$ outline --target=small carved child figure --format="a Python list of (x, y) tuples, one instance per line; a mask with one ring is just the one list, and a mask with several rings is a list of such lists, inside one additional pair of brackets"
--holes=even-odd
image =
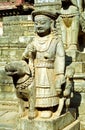
[(82, 0), (62, 0), (61, 16), (60, 17), (61, 30), (62, 34), (60, 35), (62, 35), (62, 39), (64, 46), (66, 50), (77, 50), (78, 48), (78, 41), (79, 25), (79, 19), (80, 11), (81, 13), (83, 9), (82, 6)]
[[(65, 67), (65, 57), (64, 48), (61, 39), (58, 38), (58, 35), (57, 37), (55, 32), (54, 34), (53, 27), (55, 22), (54, 22), (58, 15), (56, 15), (50, 12), (38, 11), (34, 11), (32, 14), (35, 27), (36, 34), (32, 42), (28, 44), (23, 54), (23, 60), (28, 61), (29, 66), (31, 70), (32, 75), (34, 78), (35, 97), (34, 99), (35, 101), (35, 108), (39, 109), (37, 110), (42, 110), (41, 114), (40, 116), (44, 118), (50, 118), (52, 115), (52, 110), (49, 109), (51, 108), (58, 105), (59, 103), (59, 95), (60, 95), (62, 91), (61, 86), (64, 82), (65, 83), (64, 71)], [(56, 109), (57, 111), (57, 108)]]

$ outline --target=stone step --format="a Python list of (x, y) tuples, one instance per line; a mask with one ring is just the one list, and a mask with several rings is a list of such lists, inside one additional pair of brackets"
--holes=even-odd
[(17, 100), (15, 101), (0, 101), (0, 110), (1, 116), (3, 112), (4, 114), (5, 110), (7, 112), (18, 112), (19, 110), (19, 105)]
[(69, 125), (65, 128), (62, 130), (80, 130), (80, 122), (77, 120), (75, 121)]

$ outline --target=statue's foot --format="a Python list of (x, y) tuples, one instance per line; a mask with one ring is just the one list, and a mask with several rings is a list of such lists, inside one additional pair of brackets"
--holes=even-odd
[(32, 111), (29, 111), (28, 113), (28, 117), (29, 119), (33, 119), (37, 117), (38, 115), (38, 111), (36, 110)]
[(67, 98), (65, 102), (66, 108), (66, 112), (68, 112), (70, 104), (70, 98)]
[(45, 110), (40, 112), (40, 117), (43, 118), (51, 118), (52, 116), (52, 111), (48, 110)]
[(27, 109), (21, 113), (19, 113), (19, 117), (21, 118), (27, 116), (28, 114), (28, 109)]

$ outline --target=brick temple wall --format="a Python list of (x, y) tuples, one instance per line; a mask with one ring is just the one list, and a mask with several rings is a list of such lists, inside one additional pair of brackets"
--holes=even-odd
[[(31, 19), (31, 18), (30, 14), (29, 16), (25, 15), (27, 16), (18, 16), (4, 17), (3, 20), (3, 36), (0, 37), (0, 74), (1, 72), (0, 77), (0, 91), (1, 93), (6, 92), (10, 92), (14, 91), (13, 87), (10, 86), (10, 81), (12, 82), (11, 78), (5, 75), (4, 68), (5, 64), (10, 61), (19, 60), (21, 59), (21, 56), (26, 46), (30, 41), (30, 39), (31, 41), (34, 34), (34, 30), (33, 23)], [(1, 95), (3, 94), (0, 94), (0, 100), (2, 97), (5, 98), (2, 96)]]

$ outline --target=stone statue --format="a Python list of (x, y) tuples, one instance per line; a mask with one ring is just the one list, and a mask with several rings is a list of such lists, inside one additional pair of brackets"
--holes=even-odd
[[(31, 119), (37, 116), (39, 116), (43, 118), (48, 118), (52, 117), (53, 114), (58, 115), (60, 115), (64, 104), (63, 92), (64, 88), (62, 87), (65, 83), (65, 78), (64, 74), (65, 68), (65, 54), (63, 44), (61, 40), (56, 34), (54, 30), (55, 26), (55, 21), (58, 16), (58, 14), (50, 13), (52, 12), (38, 11), (33, 11), (32, 16), (34, 22), (36, 35), (35, 36), (32, 42), (28, 44), (24, 52), (22, 57), (22, 61), (14, 62), (10, 63), (6, 65), (5, 69), (8, 75), (12, 76), (13, 78), (14, 83), (17, 90), (18, 97), (26, 101), (28, 100), (28, 106), (29, 108), (28, 117)], [(57, 108), (58, 104), (59, 106), (57, 110)], [(65, 91), (64, 94), (65, 96)], [(55, 112), (54, 110), (55, 107)]]
[[(65, 83), (64, 71), (65, 67), (65, 55), (63, 45), (61, 41), (53, 32), (52, 28), (54, 21), (56, 18), (56, 16), (50, 13), (51, 14), (44, 12), (38, 12), (36, 11), (32, 13), (33, 19), (35, 23), (35, 25), (36, 35), (32, 43), (28, 45), (24, 53), (23, 54), (23, 60), (27, 61), (27, 59), (30, 65), (31, 63), (31, 72), (34, 72), (35, 82), (36, 92), (36, 100), (35, 107), (45, 109), (47, 109), (46, 114), (48, 111), (48, 117), (50, 117), (52, 113), (51, 112), (49, 109), (49, 108), (57, 105), (58, 103), (58, 97), (61, 93), (62, 92), (61, 87), (62, 84)], [(45, 116), (44, 111), (42, 116)], [(34, 68), (34, 71), (33, 70)]]
[(63, 1), (62, 2), (61, 14), (60, 18), (61, 28), (62, 35), (61, 33), (62, 37), (62, 40), (64, 44), (65, 49), (68, 50), (77, 50), (78, 48), (78, 41), (79, 25), (79, 16), (80, 12), (84, 11), (83, 10), (82, 3), (84, 1), (80, 0), (65, 0)]
[[(30, 69), (27, 63), (23, 60), (20, 61), (13, 61), (9, 63), (5, 66), (5, 70), (8, 76), (12, 76), (14, 85), (16, 90), (16, 94), (19, 99), (19, 115), (21, 116), (25, 116), (27, 113), (26, 107), (27, 107), (29, 106), (28, 101), (29, 100), (30, 105), (33, 103), (30, 103), (30, 93), (31, 95), (31, 99), (34, 98), (34, 94), (32, 93), (33, 91), (31, 90), (35, 90), (33, 88), (33, 77), (31, 76)], [(29, 87), (29, 91), (28, 89)]]
[[(78, 46), (79, 21), (80, 15), (83, 9), (81, 5), (82, 5), (82, 1), (76, 0), (62, 0), (62, 7), (60, 11), (60, 5), (55, 11), (55, 13), (47, 10), (50, 8), (51, 3), (49, 1), (49, 8), (45, 8), (48, 4), (45, 5), (40, 3), (35, 5), (35, 11), (32, 12), (32, 19), (34, 23), (35, 34), (28, 44), (25, 50), (22, 55), (22, 59), (19, 61), (13, 61), (9, 63), (5, 66), (5, 70), (8, 76), (12, 77), (15, 90), (19, 103), (19, 121), (17, 126), (19, 130), (33, 130), (41, 130), (43, 126), (43, 130), (71, 129), (79, 129), (80, 125), (76, 117), (76, 111), (77, 107), (75, 107), (75, 103), (78, 104), (74, 101), (75, 96), (79, 96), (78, 106), (81, 98), (78, 92), (84, 89), (83, 87), (85, 78), (84, 71), (85, 66), (82, 60), (84, 58), (81, 53), (77, 50)], [(55, 4), (57, 0), (55, 0), (52, 4)], [(73, 97), (71, 101), (71, 106), (70, 101), (71, 97)], [(41, 5), (42, 9), (39, 9)], [(59, 28), (61, 23), (61, 29)], [(74, 51), (68, 51), (70, 50), (76, 50)], [(70, 110), (68, 108), (70, 104)], [(77, 89), (80, 87), (80, 90)], [(82, 18), (81, 21), (82, 23)], [(84, 18), (83, 21), (84, 23)], [(78, 60), (79, 57), (79, 62)]]

